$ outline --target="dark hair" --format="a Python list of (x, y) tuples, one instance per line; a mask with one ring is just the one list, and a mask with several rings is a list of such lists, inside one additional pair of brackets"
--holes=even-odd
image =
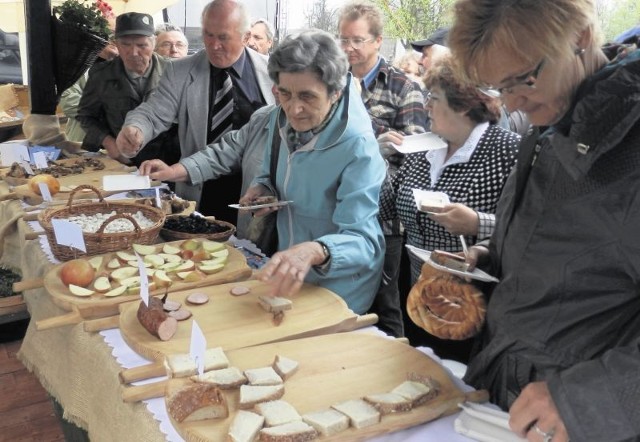
[(293, 36), (287, 36), (278, 46), (269, 58), (268, 67), (269, 76), (278, 85), (280, 72), (293, 73), (308, 71), (315, 73), (318, 77), (327, 87), (329, 95), (343, 89), (346, 84), (346, 76), (348, 69), (348, 62), (344, 51), (340, 48), (332, 35), (324, 31), (314, 29), (305, 31)]
[(437, 87), (442, 89), (446, 96), (449, 107), (457, 112), (465, 112), (467, 117), (477, 123), (489, 122), (496, 124), (500, 117), (500, 101), (483, 93), (474, 85), (462, 79), (460, 75), (456, 72), (451, 56), (443, 56), (436, 61), (428, 71), (425, 77), (425, 84), (428, 90)]

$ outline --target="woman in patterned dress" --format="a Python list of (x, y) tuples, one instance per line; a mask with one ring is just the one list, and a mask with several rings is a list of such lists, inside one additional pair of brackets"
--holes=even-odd
[[(519, 136), (495, 125), (500, 115), (500, 102), (480, 92), (474, 86), (465, 84), (455, 74), (450, 57), (445, 57), (432, 67), (426, 77), (426, 85), (430, 91), (427, 107), (431, 121), (431, 130), (446, 141), (448, 148), (409, 154), (395, 177), (385, 182), (381, 198), (381, 218), (387, 220), (398, 216), (404, 225), (408, 244), (428, 250), (436, 249), (452, 252), (461, 251), (460, 235), (465, 235), (467, 242), (472, 244), (491, 235), (493, 230), (495, 209), (504, 184), (514, 163)], [(412, 189), (437, 191), (447, 193), (451, 204), (445, 205), (439, 213), (418, 211)], [(423, 261), (411, 255), (411, 284), (417, 282)]]

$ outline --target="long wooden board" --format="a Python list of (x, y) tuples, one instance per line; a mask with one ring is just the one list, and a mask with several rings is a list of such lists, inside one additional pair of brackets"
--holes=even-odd
[[(208, 347), (221, 347), (227, 350), (283, 340), (358, 329), (358, 316), (348, 308), (343, 299), (327, 289), (310, 285), (304, 285), (299, 293), (293, 298), (293, 308), (287, 311), (281, 324), (276, 326), (273, 321), (273, 314), (267, 312), (258, 304), (258, 296), (268, 294), (269, 287), (260, 281), (250, 280), (240, 284), (251, 288), (251, 293), (241, 296), (230, 295), (230, 289), (237, 284), (227, 284), (212, 286), (202, 289), (183, 291), (169, 294), (169, 299), (181, 302), (194, 314), (191, 319), (179, 322), (177, 333), (168, 341), (161, 341), (142, 327), (136, 316), (139, 302), (125, 304), (121, 305), (120, 329), (124, 339), (135, 351), (146, 358), (159, 361), (168, 355), (189, 352), (192, 321), (195, 319), (206, 337)], [(191, 293), (196, 291), (206, 293), (211, 298), (207, 304), (199, 306), (186, 305), (185, 298)]]
[[(60, 272), (64, 263), (50, 269), (44, 277), (44, 286), (55, 304), (68, 311), (79, 311), (83, 319), (100, 318), (119, 314), (119, 304), (139, 299), (139, 295), (124, 295), (116, 297), (108, 298), (101, 294), (97, 293), (88, 297), (79, 297), (71, 294), (67, 286), (63, 284), (60, 278)], [(251, 268), (247, 265), (246, 258), (241, 252), (226, 244), (229, 254), (224, 270), (207, 276), (203, 280), (192, 282), (176, 281), (168, 288), (169, 292), (230, 282), (248, 278), (252, 272)], [(97, 274), (104, 272), (106, 264), (115, 256), (115, 252), (96, 256), (103, 256), (102, 264)], [(152, 295), (165, 293), (166, 289), (157, 289), (149, 291)], [(170, 243), (177, 246), (183, 241), (175, 241)], [(161, 250), (164, 243), (156, 245), (157, 249)], [(88, 260), (94, 257), (82, 258)]]
[[(277, 354), (299, 361), (299, 370), (284, 382), (285, 393), (282, 399), (288, 402), (301, 414), (322, 410), (343, 401), (360, 398), (369, 394), (388, 392), (406, 380), (408, 373), (429, 376), (440, 384), (440, 391), (437, 397), (409, 412), (384, 415), (378, 424), (362, 429), (351, 428), (332, 437), (318, 437), (322, 441), (358, 441), (428, 422), (456, 411), (458, 403), (464, 399), (464, 393), (456, 387), (440, 365), (411, 346), (386, 338), (363, 333), (345, 333), (338, 335), (328, 335), (245, 348), (226, 352), (231, 365), (242, 370), (270, 366)], [(187, 441), (210, 442), (224, 441), (236, 411), (239, 398), (239, 389), (224, 392), (228, 401), (230, 414), (228, 418), (190, 423), (179, 423), (172, 421), (179, 434)], [(166, 396), (189, 381), (184, 379), (172, 379), (168, 384)]]

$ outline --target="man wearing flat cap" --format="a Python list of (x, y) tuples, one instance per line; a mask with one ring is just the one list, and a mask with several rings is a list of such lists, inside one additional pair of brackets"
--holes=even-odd
[(168, 164), (173, 164), (178, 161), (180, 153), (176, 126), (152, 140), (148, 149), (131, 159), (122, 157), (116, 146), (116, 138), (124, 123), (127, 113), (149, 98), (157, 87), (168, 61), (154, 53), (155, 41), (153, 18), (148, 14), (129, 12), (116, 17), (115, 41), (120, 57), (96, 66), (90, 70), (89, 77), (79, 104), (78, 119), (86, 133), (82, 147), (90, 152), (105, 148), (109, 156), (124, 163), (131, 162), (137, 166), (146, 159), (160, 158)]
[(440, 28), (435, 31), (426, 39), (411, 43), (412, 47), (418, 52), (422, 53), (421, 63), (426, 73), (434, 62), (434, 61), (443, 55), (448, 54), (449, 50), (447, 46), (446, 41), (448, 34), (448, 28)]

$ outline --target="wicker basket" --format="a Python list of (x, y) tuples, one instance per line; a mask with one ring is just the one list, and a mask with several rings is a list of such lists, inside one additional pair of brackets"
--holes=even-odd
[[(165, 214), (157, 208), (134, 203), (105, 201), (99, 190), (89, 185), (81, 185), (71, 192), (67, 205), (63, 208), (47, 209), (39, 213), (38, 220), (45, 232), (54, 255), (57, 259), (64, 261), (87, 255), (92, 255), (129, 249), (133, 243), (144, 244), (154, 244), (164, 223)], [(107, 213), (115, 210), (115, 215), (106, 220), (95, 233), (83, 233), (87, 254), (74, 248), (57, 244), (51, 221), (52, 218), (63, 219), (80, 214), (92, 215), (99, 213)], [(104, 233), (104, 229), (113, 221), (124, 217), (133, 223), (134, 227), (134, 232)], [(99, 196), (99, 202), (82, 202), (73, 204), (73, 200), (76, 193), (89, 188)], [(153, 226), (142, 230), (131, 214), (139, 211), (154, 222)]]
[[(217, 220), (213, 217), (204, 217), (210, 222), (218, 224), (229, 228), (227, 230), (222, 232), (209, 234), (197, 233), (189, 233), (166, 229), (167, 228), (162, 228), (160, 232), (161, 237), (166, 241), (171, 241), (191, 239), (202, 238), (213, 241), (224, 242), (228, 240), (236, 231), (236, 227), (232, 224), (228, 222), (220, 220)], [(173, 218), (183, 215), (171, 215), (166, 218)]]

